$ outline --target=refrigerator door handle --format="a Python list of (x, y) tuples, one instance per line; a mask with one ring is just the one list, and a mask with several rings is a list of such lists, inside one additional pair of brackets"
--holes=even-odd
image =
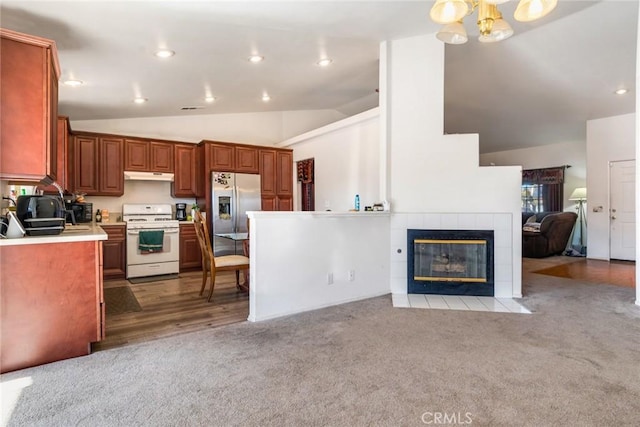
[(233, 227), (233, 233), (237, 233), (238, 209), (238, 204), (239, 204), (237, 188), (237, 184), (234, 179), (235, 184), (232, 191), (232, 200), (231, 207), (232, 211)]

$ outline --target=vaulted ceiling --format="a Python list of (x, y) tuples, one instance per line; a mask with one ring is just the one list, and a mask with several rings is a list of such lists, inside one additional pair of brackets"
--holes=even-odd
[[(440, 27), (429, 20), (430, 1), (57, 1), (3, 0), (0, 6), (0, 27), (56, 40), (62, 71), (61, 81), (74, 78), (85, 82), (81, 87), (60, 86), (60, 113), (77, 120), (292, 110), (335, 109), (348, 116), (377, 106), (379, 43), (386, 40), (436, 32)], [(517, 23), (512, 17), (517, 0), (499, 6), (516, 32), (509, 40), (491, 44), (478, 43), (475, 25), (465, 22), (471, 40), (466, 45), (446, 46), (445, 91), (445, 132), (450, 133), (479, 133), (482, 153), (559, 142), (585, 140), (585, 120), (635, 112), (635, 75), (638, 5), (636, 1), (561, 1), (551, 15), (532, 23)], [(153, 55), (159, 47), (176, 51), (174, 56), (163, 60)], [(253, 64), (247, 60), (252, 53), (264, 56), (264, 62)], [(316, 62), (325, 56), (333, 60), (329, 67), (319, 67)], [(612, 93), (621, 86), (631, 90), (621, 97)], [(149, 100), (141, 105), (132, 103), (136, 95)], [(206, 94), (216, 98), (212, 104), (205, 101)], [(267, 103), (261, 99), (266, 92), (272, 99)]]

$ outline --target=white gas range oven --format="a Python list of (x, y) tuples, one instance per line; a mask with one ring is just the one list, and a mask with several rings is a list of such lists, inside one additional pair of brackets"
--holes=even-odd
[[(126, 277), (131, 278), (171, 274), (177, 274), (179, 270), (179, 221), (172, 218), (172, 209), (170, 204), (123, 204), (123, 219), (126, 223), (126, 242), (127, 258)], [(162, 250), (153, 252), (141, 251), (139, 247), (139, 233), (148, 231), (163, 231)]]

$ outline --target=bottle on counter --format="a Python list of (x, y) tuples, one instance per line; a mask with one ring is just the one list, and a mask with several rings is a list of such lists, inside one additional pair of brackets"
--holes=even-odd
[(95, 219), (96, 223), (98, 223), (102, 222), (102, 216), (100, 208), (99, 210), (98, 208), (95, 215)]
[(354, 207), (356, 211), (359, 211), (360, 209), (360, 198), (359, 194), (356, 194), (355, 197)]

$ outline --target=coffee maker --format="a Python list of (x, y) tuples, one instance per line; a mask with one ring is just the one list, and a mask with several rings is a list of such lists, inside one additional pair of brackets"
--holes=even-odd
[(180, 221), (184, 221), (187, 219), (186, 208), (187, 204), (185, 203), (176, 203), (176, 219)]

